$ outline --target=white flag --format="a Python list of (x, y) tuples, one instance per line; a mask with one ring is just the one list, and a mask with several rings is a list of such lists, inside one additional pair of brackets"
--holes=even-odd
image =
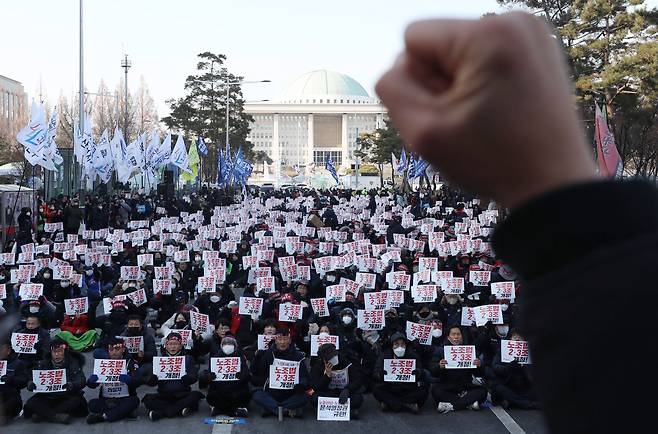
[(171, 134), (168, 134), (165, 139), (162, 143), (154, 153), (151, 159), (151, 165), (154, 169), (158, 169), (164, 166), (170, 162), (171, 150)]
[(178, 167), (185, 172), (192, 173), (192, 172), (189, 168), (189, 161), (187, 152), (183, 138), (182, 134), (179, 132), (176, 143), (172, 151), (171, 156), (171, 163)]
[(43, 104), (38, 104), (33, 101), (30, 120), (27, 126), (20, 130), (17, 135), (17, 139), (25, 148), (24, 156), (33, 166), (38, 164), (49, 170), (56, 170), (52, 158), (52, 154), (48, 149), (48, 124), (46, 124), (46, 116)]
[(116, 127), (112, 141), (109, 143), (117, 174), (117, 178), (120, 182), (124, 183), (128, 181), (131, 175), (132, 169), (128, 159), (125, 141), (122, 133), (120, 129)]

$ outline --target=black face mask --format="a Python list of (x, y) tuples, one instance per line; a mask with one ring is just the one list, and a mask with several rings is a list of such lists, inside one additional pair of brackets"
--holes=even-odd
[(175, 322), (176, 329), (183, 329), (187, 325), (186, 321), (179, 321)]
[(140, 328), (138, 327), (128, 327), (128, 329), (127, 329), (129, 334), (134, 336), (140, 334)]

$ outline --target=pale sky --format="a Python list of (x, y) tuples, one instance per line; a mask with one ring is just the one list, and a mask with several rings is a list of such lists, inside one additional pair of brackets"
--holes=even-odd
[[(129, 88), (136, 89), (141, 75), (147, 82), (161, 117), (168, 114), (165, 99), (182, 96), (185, 77), (194, 73), (198, 53), (207, 51), (226, 54), (228, 70), (249, 80), (271, 79), (271, 84), (245, 85), (243, 89), (247, 100), (265, 99), (276, 100), (290, 82), (303, 73), (316, 69), (331, 69), (347, 74), (359, 82), (373, 95), (376, 81), (402, 48), (402, 34), (407, 24), (416, 19), (435, 17), (477, 17), (487, 12), (500, 10), (495, 0), (324, 0), (110, 0), (84, 0), (84, 45), (85, 85), (89, 91), (95, 92), (102, 77), (112, 90), (124, 73), (119, 64), (125, 51), (133, 62), (129, 74)], [(54, 102), (62, 91), (68, 97), (78, 89), (78, 50), (79, 0), (2, 0), (0, 4), (0, 40), (3, 46), (0, 58), (0, 74), (22, 82), (30, 98), (38, 96), (40, 82), (44, 95)], [(649, 0), (647, 4), (658, 5), (658, 0)]]

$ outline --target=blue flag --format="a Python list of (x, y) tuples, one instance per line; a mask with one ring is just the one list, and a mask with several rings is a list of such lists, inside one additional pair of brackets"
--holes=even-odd
[(340, 183), (335, 167), (332, 161), (330, 156), (329, 156), (326, 162), (326, 164), (325, 168), (329, 171), (336, 182), (338, 184)]
[(424, 175), (426, 170), (429, 166), (429, 162), (421, 158), (415, 163), (415, 169), (413, 178), (419, 177)]
[(199, 153), (204, 156), (204, 157), (208, 155), (208, 149), (204, 141), (201, 137), (198, 137), (197, 140), (197, 148)]
[(408, 164), (407, 159), (406, 152), (403, 148), (400, 159), (396, 168), (395, 169), (396, 173), (401, 174), (399, 173), (403, 173), (406, 169)]
[(413, 154), (410, 154), (409, 158), (407, 175), (408, 179), (413, 179), (414, 177), (415, 171), (415, 167), (416, 163)]

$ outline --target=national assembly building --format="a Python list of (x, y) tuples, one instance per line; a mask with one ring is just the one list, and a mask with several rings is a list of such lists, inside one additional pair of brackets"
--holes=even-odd
[(265, 171), (277, 179), (282, 170), (293, 168), (301, 174), (314, 175), (314, 168), (323, 169), (329, 156), (336, 168), (353, 168), (356, 161), (353, 153), (356, 146), (356, 139), (360, 134), (372, 132), (376, 129), (384, 126), (385, 109), (378, 99), (370, 96), (366, 90), (354, 79), (341, 73), (325, 70), (316, 70), (304, 74), (292, 82), (277, 102), (255, 103), (244, 104), (245, 112), (253, 116), (254, 120), (247, 140), (254, 144), (254, 152), (263, 151), (274, 161)]

